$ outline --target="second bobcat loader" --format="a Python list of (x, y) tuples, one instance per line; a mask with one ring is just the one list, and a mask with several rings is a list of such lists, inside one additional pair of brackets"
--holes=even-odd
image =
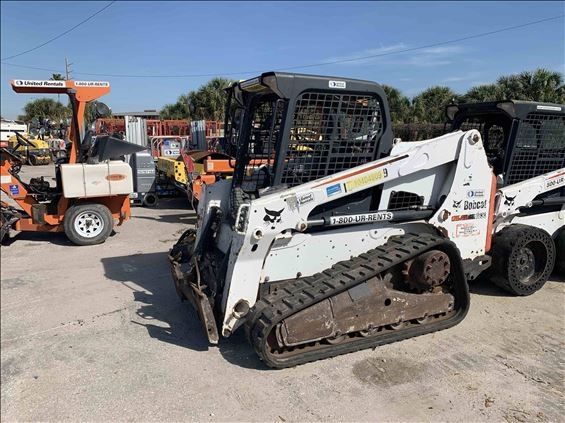
[(532, 104), (522, 106), (506, 102), (493, 107), (507, 118), (508, 128), (504, 156), (489, 144), (479, 129), (458, 130), (427, 141), (393, 143), (389, 110), (384, 90), (377, 83), (350, 79), (274, 72), (235, 84), (226, 112), (239, 118), (230, 140), (237, 152), (233, 179), (219, 181), (205, 188), (199, 205), (197, 228), (187, 230), (169, 253), (177, 293), (195, 306), (211, 344), (243, 327), (258, 356), (270, 367), (282, 368), (413, 337), (451, 327), (463, 320), (469, 308), (468, 282), (483, 273), (517, 295), (529, 295), (544, 286), (556, 262), (556, 240), (562, 239), (565, 222), (565, 116), (563, 106)]

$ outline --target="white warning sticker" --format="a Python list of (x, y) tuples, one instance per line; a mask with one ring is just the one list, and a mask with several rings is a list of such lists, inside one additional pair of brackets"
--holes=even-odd
[(562, 108), (558, 106), (539, 105), (538, 105), (536, 108), (538, 110), (556, 111), (561, 111)]
[(480, 230), (475, 224), (471, 223), (463, 223), (461, 224), (457, 224), (456, 226), (455, 237), (459, 238), (462, 237), (470, 237), (480, 235)]
[(393, 219), (393, 213), (389, 212), (374, 212), (376, 213), (359, 214), (355, 215), (339, 216), (334, 216), (330, 217), (330, 225), (342, 225), (353, 224), (368, 223), (382, 221), (388, 221)]
[(560, 187), (560, 186), (565, 185), (565, 172), (561, 173), (553, 176), (549, 178), (545, 178), (545, 190), (551, 190)]

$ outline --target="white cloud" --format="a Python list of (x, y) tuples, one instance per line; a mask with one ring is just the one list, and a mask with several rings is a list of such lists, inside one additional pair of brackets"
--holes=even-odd
[(461, 46), (453, 45), (451, 46), (439, 46), (435, 47), (427, 48), (420, 50), (421, 53), (433, 55), (442, 55), (446, 54), (459, 53), (463, 51), (463, 49)]
[[(417, 67), (435, 67), (448, 65), (453, 62), (452, 57), (461, 54), (465, 51), (462, 46), (457, 45), (432, 47), (405, 53), (393, 54), (377, 57), (380, 55), (411, 48), (412, 47), (404, 43), (397, 43), (397, 44), (358, 51), (345, 56), (333, 57), (323, 60), (326, 62), (345, 61), (337, 64), (344, 65), (355, 66), (370, 63), (379, 63), (385, 65), (410, 66)], [(366, 57), (368, 56), (378, 56), (376, 57)], [(462, 60), (459, 56), (457, 60)]]
[(375, 48), (367, 49), (360, 51), (355, 52), (348, 55), (331, 57), (322, 61), (325, 62), (331, 62), (344, 61), (338, 64), (347, 65), (355, 65), (364, 64), (375, 61), (379, 59), (379, 57), (366, 57), (369, 56), (374, 56), (392, 52), (398, 50), (406, 49), (408, 47), (403, 43), (398, 43), (393, 45), (387, 46), (383, 46)]
[(463, 76), (459, 77), (455, 76), (453, 77), (448, 77), (443, 79), (442, 82), (447, 82), (445, 83), (454, 82), (459, 82), (463, 81), (468, 80), (468, 78)]
[(447, 83), (461, 82), (475, 80), (483, 75), (482, 74), (481, 72), (471, 72), (473, 73), (468, 73), (466, 74), (448, 77), (443, 79), (442, 82)]
[(425, 67), (433, 67), (449, 65), (453, 62), (445, 57), (439, 57), (432, 55), (417, 55), (410, 58), (396, 62), (394, 64), (406, 66)]

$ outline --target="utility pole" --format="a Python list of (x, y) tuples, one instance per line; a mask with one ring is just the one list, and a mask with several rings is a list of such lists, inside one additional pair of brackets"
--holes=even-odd
[(71, 67), (72, 65), (73, 64), (68, 61), (67, 57), (65, 57), (65, 80), (70, 80), (72, 77), (71, 73), (72, 71)]

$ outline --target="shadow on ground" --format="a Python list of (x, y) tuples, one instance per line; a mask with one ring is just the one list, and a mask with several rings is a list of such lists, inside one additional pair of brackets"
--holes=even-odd
[[(469, 282), (469, 289), (471, 294), (490, 296), (511, 297), (515, 297), (515, 295), (499, 287), (486, 276), (480, 276), (477, 280)], [(551, 281), (558, 282), (565, 282), (565, 277), (558, 275), (555, 272), (550, 278)]]
[(247, 340), (244, 330), (241, 328), (227, 339), (223, 338), (220, 341), (219, 346), (220, 352), (225, 359), (232, 364), (248, 369), (261, 370), (272, 370), (261, 361)]
[[(197, 314), (188, 302), (181, 302), (175, 291), (170, 272), (167, 257), (165, 251), (160, 253), (138, 254), (128, 256), (112, 257), (101, 259), (106, 277), (122, 284), (132, 290), (132, 294), (138, 307), (136, 313), (139, 318), (131, 323), (144, 326), (151, 337), (164, 342), (198, 351), (207, 351), (210, 346), (201, 327)], [(243, 330), (238, 330), (230, 339), (222, 339), (218, 347), (222, 355), (227, 361), (245, 368), (258, 369), (268, 369), (258, 358), (247, 341)]]
[[(190, 225), (196, 223), (196, 212), (189, 206), (188, 201), (185, 197), (181, 198), (170, 198), (160, 199), (157, 205), (154, 209), (147, 209), (141, 206), (136, 206), (133, 208), (132, 217), (134, 219), (141, 219), (150, 220), (167, 223), (180, 223)], [(152, 215), (145, 215), (145, 210), (174, 210), (178, 213), (170, 214), (158, 214), (154, 212), (150, 213)]]
[(177, 214), (165, 214), (154, 216), (142, 216), (138, 215), (133, 217), (133, 219), (140, 219), (151, 220), (159, 222), (170, 223), (176, 224), (180, 223), (188, 225), (193, 225), (196, 223), (197, 217), (192, 211), (187, 210)]
[(469, 290), (471, 294), (475, 294), (489, 296), (512, 297), (513, 295), (499, 287), (486, 276), (480, 276), (479, 278), (473, 281), (469, 281)]
[(145, 327), (151, 337), (165, 342), (199, 351), (204, 351), (208, 349), (208, 343), (204, 337), (196, 314), (187, 303), (182, 303), (175, 292), (168, 265), (167, 255), (164, 251), (159, 253), (137, 254), (127, 256), (111, 257), (101, 259), (106, 277), (122, 284), (132, 290), (132, 294), (138, 306), (136, 313), (140, 319), (131, 322)]
[(2, 245), (8, 246), (16, 242), (34, 241), (35, 242), (47, 242), (55, 245), (66, 246), (77, 246), (68, 239), (64, 233), (60, 232), (31, 232), (23, 231), (25, 232), (13, 233), (10, 237), (6, 236), (2, 243)]
[[(63, 232), (35, 232), (21, 231), (23, 232), (13, 233), (10, 237), (6, 236), (4, 240), (2, 240), (2, 245), (8, 246), (16, 242), (34, 241), (35, 242), (47, 242), (52, 244), (62, 246), (77, 247), (81, 247), (71, 242)], [(111, 238), (117, 234), (114, 230), (109, 237)]]
[[(184, 209), (188, 211), (192, 211), (190, 203), (186, 195), (182, 194), (176, 197), (163, 197), (159, 198), (158, 202), (155, 209), (160, 210), (175, 210)], [(135, 207), (141, 207), (140, 205)]]

